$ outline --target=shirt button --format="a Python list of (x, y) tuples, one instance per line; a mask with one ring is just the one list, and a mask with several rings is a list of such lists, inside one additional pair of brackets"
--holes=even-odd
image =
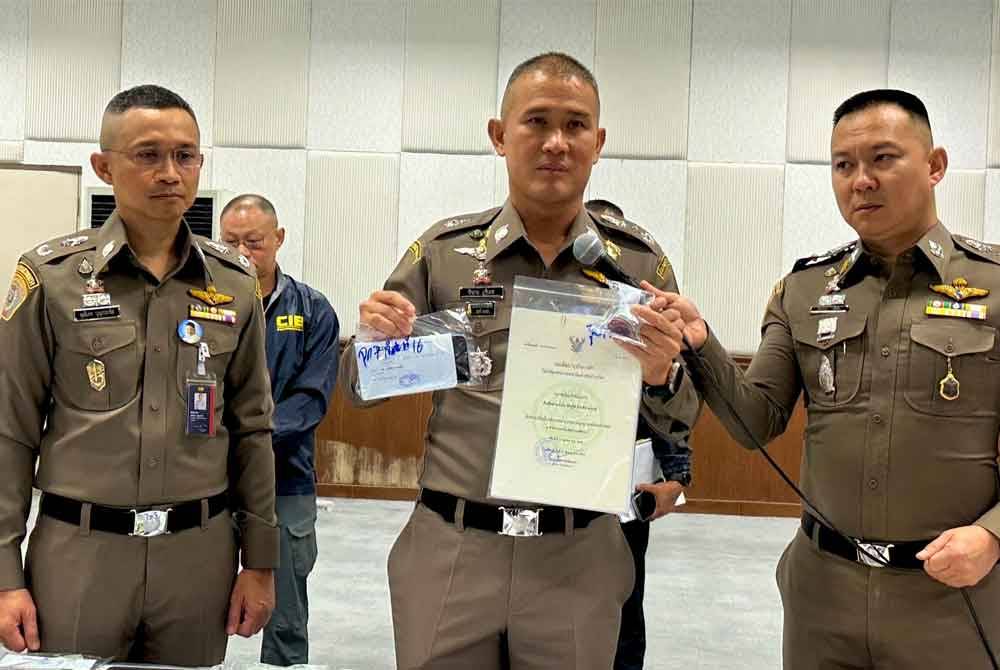
[(887, 357), (889, 356), (891, 352), (889, 347), (884, 345), (881, 349), (881, 353), (882, 357)]
[(894, 290), (888, 290), (886, 294), (888, 298), (892, 299), (897, 297), (897, 292)]
[(872, 478), (868, 482), (868, 487), (872, 490), (874, 490), (878, 488), (879, 483), (877, 479)]
[(953, 353), (954, 351), (954, 346), (951, 344), (947, 344), (945, 347), (945, 351), (948, 353)]
[(154, 457), (155, 458), (150, 458), (148, 461), (148, 466), (153, 469), (157, 468), (159, 463), (158, 459)]
[(484, 327), (482, 322), (481, 321), (477, 321), (473, 323), (473, 332), (477, 334), (481, 333), (482, 332)]
[(153, 346), (153, 348), (154, 352), (159, 353), (161, 352), (161, 348), (159, 344)]
[(157, 412), (159, 410), (159, 406), (158, 404), (154, 402), (155, 403), (151, 403), (150, 407), (153, 412)]
[(103, 348), (104, 343), (103, 338), (99, 337), (95, 337), (92, 341), (92, 350), (97, 351)]
[(874, 414), (873, 419), (874, 423), (879, 424), (882, 422), (882, 418), (880, 414)]

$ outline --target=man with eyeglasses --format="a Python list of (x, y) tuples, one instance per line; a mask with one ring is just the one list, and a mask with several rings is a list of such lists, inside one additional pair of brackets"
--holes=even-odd
[[(265, 363), (263, 315), (256, 278), (249, 259), (227, 246), (193, 235), (183, 216), (196, 197), (202, 161), (197, 120), (187, 102), (161, 86), (143, 85), (119, 93), (109, 103), (101, 124), (101, 150), (90, 157), (94, 171), (115, 190), (116, 209), (102, 227), (53, 239), (22, 255), (0, 314), (0, 542), (0, 642), (10, 650), (84, 654), (115, 659), (207, 667), (224, 661), (228, 635), (253, 636), (266, 623), (274, 603), (273, 571), (279, 558), (274, 506), (274, 461), (271, 445), (272, 400)], [(38, 521), (32, 533), (24, 566), (20, 554), (34, 483), (42, 492)]]
[(268, 199), (255, 193), (237, 196), (224, 207), (220, 220), (222, 240), (253, 259), (261, 289), (265, 315), (267, 361), (275, 407), (273, 442), (276, 474), (276, 509), (280, 533), (280, 565), (275, 574), (276, 609), (263, 634), (260, 661), (271, 665), (286, 666), (309, 663), (307, 580), (318, 556), (315, 527), (317, 513), (314, 454), (314, 431), (324, 417), (337, 376), (339, 349), (339, 323), (336, 313), (324, 295), (281, 271), (276, 256), (285, 239), (285, 229), (279, 226), (276, 210)]

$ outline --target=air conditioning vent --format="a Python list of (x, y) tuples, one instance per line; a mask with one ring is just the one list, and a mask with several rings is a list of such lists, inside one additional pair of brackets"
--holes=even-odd
[[(214, 191), (207, 191), (199, 194), (190, 208), (185, 214), (185, 218), (194, 233), (210, 238), (215, 238), (214, 232), (218, 225), (218, 218), (224, 205), (232, 197), (228, 192)], [(115, 208), (115, 202), (113, 194), (109, 189), (100, 187), (88, 189), (89, 203), (89, 219), (87, 223), (90, 228), (97, 228), (104, 224)]]

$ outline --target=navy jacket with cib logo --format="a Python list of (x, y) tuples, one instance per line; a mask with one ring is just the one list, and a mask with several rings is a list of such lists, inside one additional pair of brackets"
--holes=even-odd
[(279, 271), (275, 289), (266, 305), (266, 351), (274, 404), (272, 445), (275, 453), (276, 495), (305, 495), (314, 493), (316, 479), (314, 454), (315, 444), (314, 432), (326, 413), (337, 376), (339, 351), (339, 322), (334, 310), (322, 293)]

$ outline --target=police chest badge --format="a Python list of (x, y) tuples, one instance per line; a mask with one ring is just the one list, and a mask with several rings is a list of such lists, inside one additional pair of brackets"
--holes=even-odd
[(4, 301), (0, 316), (5, 321), (9, 321), (26, 300), (31, 291), (35, 289), (39, 284), (37, 277), (27, 264), (19, 262), (16, 267), (14, 275)]
[(106, 387), (107, 380), (106, 375), (106, 368), (104, 363), (97, 359), (94, 359), (86, 365), (86, 370), (91, 388), (98, 392), (103, 391)]

